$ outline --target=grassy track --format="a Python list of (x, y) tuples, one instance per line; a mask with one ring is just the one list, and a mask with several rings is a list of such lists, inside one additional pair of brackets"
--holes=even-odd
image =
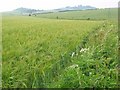
[(117, 87), (118, 77), (118, 67), (117, 69), (118, 63), (118, 41), (117, 43), (118, 38), (117, 33), (117, 29), (116, 24), (113, 24), (107, 23), (101, 27), (96, 31), (94, 31), (84, 38), (82, 42), (73, 50), (73, 53), (75, 53), (71, 59), (72, 64), (69, 66), (67, 66), (60, 76), (59, 79), (58, 83), (52, 84), (53, 86), (65, 88), (67, 87), (67, 88), (71, 87), (71, 88), (92, 87), (109, 88), (113, 88)]

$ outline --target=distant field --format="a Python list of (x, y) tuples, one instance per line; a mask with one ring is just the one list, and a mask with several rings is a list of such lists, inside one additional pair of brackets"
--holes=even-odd
[[(95, 10), (79, 11), (65, 12), (45, 14), (37, 15), (36, 17), (22, 16), (3, 16), (2, 27), (2, 42), (3, 46), (2, 57), (2, 87), (5, 88), (9, 87), (12, 88), (52, 88), (77, 88), (94, 87), (109, 88), (109, 87), (113, 88), (117, 87), (118, 73), (117, 69), (118, 57), (118, 46), (117, 39), (118, 41), (117, 20), (117, 9), (110, 9), (111, 13), (108, 8), (106, 11), (102, 10)], [(69, 20), (65, 19), (87, 19), (89, 16), (90, 20)], [(55, 17), (58, 16), (58, 19)], [(97, 19), (95, 20), (91, 20), (92, 19)], [(109, 20), (102, 20), (107, 19)]]
[(90, 10), (77, 11), (73, 11), (61, 12), (52, 13), (44, 14), (39, 14), (36, 16), (46, 18), (52, 18), (56, 19), (58, 17), (60, 19), (89, 19), (98, 20), (111, 19), (109, 20), (113, 19), (111, 20), (116, 19), (117, 20), (118, 13), (118, 9), (114, 8), (115, 9), (104, 9)]

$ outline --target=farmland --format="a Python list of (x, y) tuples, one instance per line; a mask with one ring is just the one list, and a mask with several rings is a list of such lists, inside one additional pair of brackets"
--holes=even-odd
[[(65, 15), (61, 15), (61, 12), (55, 15), (53, 14), (55, 13), (38, 15), (36, 17), (32, 16), (31, 17), (27, 16), (3, 16), (2, 27), (2, 42), (3, 46), (2, 57), (2, 87), (5, 88), (9, 87), (12, 88), (70, 88), (74, 88), (97, 87), (104, 87), (102, 88), (109, 87), (117, 87), (118, 74), (117, 69), (118, 57), (118, 46), (117, 39), (118, 41), (117, 21), (116, 23), (117, 17), (117, 11), (114, 16), (112, 14), (110, 17), (115, 20), (106, 20), (110, 18), (102, 15), (102, 18), (95, 17), (96, 15), (91, 15), (91, 19), (93, 17), (98, 18), (97, 20), (76, 20), (72, 17), (75, 17), (81, 19), (77, 13), (79, 11), (73, 11), (71, 12), (62, 12)], [(59, 15), (63, 17), (56, 20), (56, 16), (61, 17), (57, 15)], [(50, 16), (48, 18), (43, 15)], [(88, 10), (86, 13), (90, 13)], [(76, 13), (74, 15), (70, 13)], [(72, 18), (74, 20), (68, 20)], [(50, 19), (53, 17), (55, 19)], [(69, 13), (69, 14), (64, 13)], [(85, 16), (88, 17), (90, 16)]]
[(39, 17), (46, 18), (51, 18), (56, 19), (58, 16), (58, 19), (71, 19), (69, 20), (73, 19), (71, 20), (75, 19), (73, 20), (79, 20), (83, 19), (84, 20), (90, 18), (88, 19), (97, 20), (109, 20), (107, 19), (113, 20), (117, 19), (118, 13), (118, 9), (114, 8), (110, 8), (108, 9), (104, 9), (90, 10), (72, 11), (58, 12), (46, 14), (40, 14), (36, 15)]

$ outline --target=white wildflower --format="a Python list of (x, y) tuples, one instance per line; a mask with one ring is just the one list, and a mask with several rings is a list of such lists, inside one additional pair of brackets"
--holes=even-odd
[(92, 72), (88, 73), (91, 75), (92, 75)]
[(78, 65), (76, 64), (74, 64), (69, 67), (70, 68), (78, 68)]
[(75, 54), (75, 53), (74, 51), (71, 56), (72, 58)]
[(89, 48), (87, 49), (88, 48), (83, 48), (79, 51), (81, 52), (85, 52), (89, 50)]

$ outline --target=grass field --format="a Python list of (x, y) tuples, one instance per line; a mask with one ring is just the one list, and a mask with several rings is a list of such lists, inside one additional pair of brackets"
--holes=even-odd
[[(42, 18), (41, 19), (42, 15), (36, 18), (37, 17), (21, 16), (3, 16), (2, 29), (3, 46), (2, 57), (2, 87), (4, 88), (8, 87), (13, 88), (18, 88), (16, 87), (23, 88), (67, 88), (72, 87), (70, 88), (92, 87), (117, 87), (118, 74), (117, 69), (118, 58), (117, 56), (118, 52), (117, 51), (118, 45), (117, 41), (118, 39), (117, 22), (106, 20), (75, 20), (53, 19)], [(50, 14), (50, 18), (55, 15)], [(64, 14), (64, 18), (66, 18), (67, 14)], [(73, 17), (79, 18), (79, 15)], [(57, 14), (61, 16), (61, 13)], [(117, 17), (114, 16), (115, 20)], [(74, 13), (73, 11), (69, 13)], [(74, 12), (78, 13), (79, 11)], [(87, 13), (90, 11), (85, 12)]]
[(109, 20), (107, 19), (111, 20), (115, 20), (113, 19), (117, 20), (118, 13), (118, 9), (116, 8), (112, 8), (108, 9), (104, 9), (90, 10), (77, 11), (73, 11), (61, 12), (52, 13), (44, 14), (38, 14), (37, 17), (48, 18), (52, 18), (56, 19), (58, 16), (58, 19), (72, 19), (79, 20), (83, 19), (84, 20), (88, 19), (97, 20)]

